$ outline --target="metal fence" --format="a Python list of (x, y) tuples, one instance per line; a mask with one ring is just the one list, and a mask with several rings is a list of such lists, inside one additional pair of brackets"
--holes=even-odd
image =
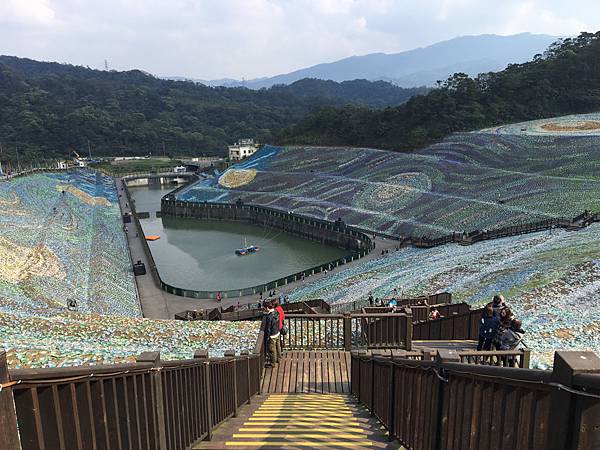
[(513, 449), (588, 450), (600, 448), (600, 359), (592, 352), (556, 352), (553, 371), (462, 364), (455, 353), (440, 351), (435, 361), (417, 361), (405, 358), (395, 359), (353, 353), (351, 369), (351, 392), (387, 427), (391, 439), (398, 439), (405, 447), (417, 450), (468, 449)]

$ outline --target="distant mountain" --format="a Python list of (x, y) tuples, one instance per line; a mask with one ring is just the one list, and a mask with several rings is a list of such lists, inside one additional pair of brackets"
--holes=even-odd
[[(375, 110), (348, 105), (342, 108), (326, 107), (313, 111), (297, 124), (274, 136), (274, 143), (278, 144), (386, 148), (404, 151), (410, 151), (422, 148), (455, 132), (470, 131), (508, 123), (516, 123), (536, 119), (600, 111), (600, 77), (597, 72), (600, 65), (600, 31), (595, 33), (582, 32), (578, 37), (565, 39), (550, 46), (543, 54), (526, 63), (512, 65), (502, 71), (482, 74), (474, 79), (462, 73), (455, 74), (440, 85), (423, 96), (414, 96), (408, 101), (396, 107)], [(574, 151), (567, 146), (565, 152)]]
[(459, 37), (421, 48), (394, 54), (375, 53), (362, 56), (354, 56), (330, 63), (325, 63), (277, 76), (244, 81), (237, 81), (228, 79), (208, 81), (194, 80), (212, 86), (244, 87), (258, 89), (279, 84), (289, 84), (304, 78), (312, 78), (337, 81), (360, 79), (389, 81), (401, 87), (432, 86), (439, 80), (444, 80), (454, 73), (461, 72), (474, 76), (486, 72), (502, 70), (509, 64), (526, 62), (536, 54), (541, 53), (559, 38), (552, 36), (523, 33), (511, 36), (485, 35)]

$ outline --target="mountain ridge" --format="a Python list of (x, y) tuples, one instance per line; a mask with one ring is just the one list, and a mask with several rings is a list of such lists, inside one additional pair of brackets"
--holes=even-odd
[[(321, 63), (284, 74), (241, 81), (228, 79), (212, 80), (189, 79), (209, 86), (244, 87), (252, 89), (266, 88), (279, 84), (289, 84), (304, 78), (313, 78), (340, 82), (355, 79), (365, 79), (371, 81), (385, 80), (404, 88), (423, 86), (434, 86), (438, 80), (444, 80), (454, 73), (462, 72), (472, 76), (487, 72), (501, 70), (510, 64), (527, 62), (535, 53), (541, 53), (560, 37), (541, 34), (521, 33), (513, 35), (505, 36), (490, 34), (463, 36), (406, 51), (395, 53), (376, 52), (364, 55), (355, 55), (330, 62)], [(166, 77), (171, 79), (184, 77)]]

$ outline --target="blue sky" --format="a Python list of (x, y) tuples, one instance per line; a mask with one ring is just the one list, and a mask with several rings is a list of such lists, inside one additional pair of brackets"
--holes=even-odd
[(139, 68), (161, 76), (176, 75), (208, 79), (228, 77), (241, 79), (275, 75), (322, 62), (333, 61), (347, 56), (377, 52), (398, 52), (463, 35), (490, 33), (505, 35), (526, 32), (566, 36), (600, 29), (600, 2), (589, 0), (501, 0), (170, 0), (0, 0), (0, 53), (102, 68), (106, 58), (111, 68), (119, 70)]

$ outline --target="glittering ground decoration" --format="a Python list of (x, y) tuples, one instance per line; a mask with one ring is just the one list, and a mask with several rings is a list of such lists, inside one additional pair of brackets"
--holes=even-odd
[[(137, 297), (113, 179), (88, 171), (78, 171), (73, 173), (35, 175), (0, 183), (0, 348), (7, 350), (9, 367), (48, 367), (133, 361), (142, 351), (160, 351), (163, 359), (191, 358), (195, 349), (207, 348), (212, 356), (221, 356), (227, 348), (238, 351), (253, 349), (256, 342), (257, 323), (250, 323), (165, 321), (142, 319)], [(67, 311), (67, 300), (77, 300), (77, 313)]]
[(533, 362), (542, 368), (551, 362), (554, 349), (581, 349), (598, 350), (600, 344), (600, 224), (595, 224), (586, 229), (574, 232), (558, 230), (482, 242), (471, 246), (451, 244), (427, 250), (407, 248), (383, 257), (356, 265), (348, 269), (332, 272), (325, 278), (297, 289), (289, 294), (292, 300), (322, 298), (334, 303), (340, 303), (367, 298), (369, 292), (380, 298), (392, 296), (393, 288), (400, 288), (409, 296), (427, 295), (434, 292), (451, 291), (455, 301), (465, 301), (475, 306), (483, 306), (495, 293), (503, 292), (517, 316), (523, 320), (523, 327), (527, 332), (523, 340), (534, 350)]
[(600, 212), (600, 129), (589, 124), (600, 123), (600, 115), (565, 117), (505, 126), (478, 132), (457, 134), (422, 151), (406, 154), (371, 149), (267, 146), (247, 160), (211, 180), (204, 180), (178, 193), (178, 200), (232, 202), (240, 198), (247, 202), (332, 220), (340, 218), (351, 224), (397, 236), (437, 237), (455, 232), (490, 229), (559, 217), (574, 217), (587, 209)]
[[(405, 154), (370, 149), (297, 147), (266, 147), (233, 169), (256, 169), (255, 179), (228, 190), (214, 180), (205, 180), (181, 192), (179, 200), (233, 202), (241, 197), (244, 201), (334, 220), (340, 217), (348, 223), (397, 236), (437, 237), (454, 232), (490, 229), (560, 217), (573, 218), (585, 210), (600, 211), (600, 114), (586, 114), (512, 124), (471, 133), (459, 133), (421, 151)], [(323, 298), (332, 302), (344, 302), (366, 298), (370, 290), (378, 297), (390, 295), (394, 287), (403, 286), (411, 296), (445, 290), (453, 292), (456, 300), (482, 306), (497, 292), (505, 292), (528, 332), (524, 339), (535, 351), (534, 363), (542, 367), (548, 364), (554, 349), (600, 349), (600, 224), (578, 232), (555, 231), (479, 243), (470, 247), (452, 245), (426, 250), (408, 249), (337, 272), (291, 293), (292, 299)]]
[(79, 172), (35, 175), (0, 183), (0, 199), (7, 199), (0, 211), (0, 311), (25, 315), (50, 315), (64, 311), (69, 300), (76, 300), (79, 312), (115, 315), (140, 316), (140, 312), (119, 209), (116, 190), (112, 179), (87, 171)]

